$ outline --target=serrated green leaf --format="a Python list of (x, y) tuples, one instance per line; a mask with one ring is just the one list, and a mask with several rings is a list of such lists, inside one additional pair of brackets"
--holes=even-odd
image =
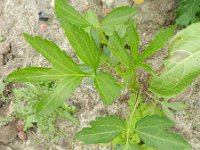
[(176, 24), (184, 26), (190, 25), (189, 24), (197, 21), (200, 19), (196, 16), (197, 14), (200, 10), (200, 1), (198, 0), (179, 0), (179, 4), (178, 2), (179, 7), (177, 12), (178, 16), (178, 18), (176, 20)]
[(62, 78), (67, 76), (67, 74), (65, 74), (54, 69), (50, 68), (34, 67), (27, 67), (29, 68), (25, 68), (15, 71), (7, 76), (7, 78), (6, 82), (8, 82), (8, 83), (13, 81), (18, 82), (40, 82), (49, 81), (58, 80), (62, 79)]
[(61, 21), (61, 23), (67, 22), (82, 28), (90, 26), (90, 23), (87, 22), (73, 7), (69, 5), (69, 3), (64, 0), (55, 0), (55, 11), (56, 15)]
[(102, 30), (105, 31), (109, 31), (107, 32), (114, 31), (117, 26), (125, 24), (126, 22), (136, 14), (137, 10), (136, 8), (129, 6), (121, 6), (123, 7), (119, 7), (113, 10), (103, 18), (102, 22), (100, 23), (101, 25)]
[(129, 66), (131, 65), (131, 58), (130, 58), (128, 53), (126, 49), (124, 47), (122, 41), (119, 36), (116, 32), (114, 32), (111, 38), (111, 42), (113, 46), (114, 49), (110, 49), (113, 54), (118, 58), (121, 63), (128, 67)]
[(191, 148), (191, 146), (179, 135), (169, 131), (166, 130), (174, 125), (174, 123), (165, 117), (161, 117), (157, 115), (152, 115), (154, 116), (148, 116), (144, 118), (137, 122), (136, 127), (138, 133), (143, 142), (148, 145), (158, 149), (165, 150), (190, 150)]
[(106, 116), (104, 117), (100, 117), (96, 118), (96, 120), (91, 122), (90, 125), (92, 126), (89, 128), (83, 128), (82, 131), (78, 132), (75, 136), (75, 138), (79, 140), (84, 142), (86, 144), (92, 144), (103, 143), (107, 143), (111, 141), (120, 134), (123, 129), (125, 126), (125, 125), (124, 121), (120, 119), (115, 116)]
[(56, 111), (60, 117), (64, 118), (65, 119), (70, 121), (76, 125), (80, 125), (80, 124), (79, 120), (72, 115), (69, 111), (61, 108), (57, 109), (56, 110)]
[(131, 45), (131, 50), (133, 61), (134, 59), (135, 65), (138, 61), (139, 53), (139, 35), (133, 22), (131, 21), (129, 21), (128, 33), (129, 43), (130, 47)]
[(62, 105), (65, 100), (67, 100), (74, 91), (80, 84), (82, 79), (82, 77), (65, 77), (65, 78), (61, 80), (61, 81), (58, 85), (53, 92), (43, 98), (39, 103), (36, 109), (36, 113), (39, 115), (46, 115), (50, 114), (55, 111), (58, 107)]
[(172, 103), (163, 102), (165, 105), (166, 106), (174, 110), (179, 111), (186, 109), (187, 107), (184, 103), (180, 102), (170, 102)]
[(170, 27), (164, 30), (165, 29), (162, 29), (157, 33), (155, 37), (145, 49), (141, 56), (140, 61), (141, 62), (142, 62), (147, 58), (149, 57), (156, 52), (161, 49), (173, 34), (176, 27), (175, 26), (171, 26), (173, 27)]
[(114, 150), (140, 150), (139, 147), (131, 144), (124, 144), (126, 145), (122, 145), (116, 146)]
[(95, 71), (99, 64), (99, 56), (100, 58), (99, 50), (96, 45), (95, 40), (87, 34), (84, 30), (77, 27), (69, 23), (67, 23), (65, 22), (63, 26), (65, 33), (67, 37), (70, 42), (70, 43), (74, 49), (76, 53), (83, 62), (89, 66)]
[(200, 72), (200, 44), (199, 46), (200, 40), (200, 23), (196, 23), (189, 26), (175, 35), (172, 39), (170, 43), (169, 49), (169, 53), (170, 57), (166, 60), (165, 64), (165, 68), (161, 75), (159, 76), (152, 76), (150, 79), (150, 90), (155, 94), (161, 97), (165, 97), (169, 98), (175, 96), (179, 94), (183, 91), (199, 76)]
[(46, 58), (53, 66), (55, 68), (59, 70), (61, 71), (59, 72), (64, 72), (68, 74), (80, 74), (81, 72), (80, 70), (74, 61), (67, 55), (65, 51), (61, 50), (56, 44), (47, 40), (43, 39), (39, 37), (34, 37), (29, 35), (25, 33), (24, 32), (24, 36), (27, 41), (38, 53), (42, 54), (42, 56)]
[(99, 93), (101, 97), (103, 102), (108, 105), (113, 103), (120, 95), (121, 93), (121, 89), (120, 87), (115, 80), (110, 74), (106, 73), (101, 73), (97, 75), (94, 82), (97, 92)]

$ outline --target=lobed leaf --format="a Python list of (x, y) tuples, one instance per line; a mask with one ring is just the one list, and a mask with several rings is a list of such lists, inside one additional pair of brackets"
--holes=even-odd
[(100, 95), (102, 99), (102, 101), (106, 104), (111, 104), (120, 96), (121, 92), (121, 88), (116, 82), (114, 78), (109, 74), (105, 73), (100, 73), (102, 74), (98, 74), (95, 79), (94, 83), (97, 91)]
[(39, 103), (36, 109), (36, 113), (39, 115), (46, 115), (50, 114), (55, 111), (58, 107), (62, 105), (65, 100), (67, 100), (74, 91), (80, 84), (82, 79), (82, 77), (65, 77), (65, 78), (61, 80), (61, 81), (53, 92), (43, 98)]
[(161, 117), (157, 115), (152, 115), (154, 116), (148, 116), (144, 118), (137, 122), (136, 127), (138, 133), (143, 142), (148, 145), (158, 149), (165, 150), (181, 150), (179, 149), (186, 150), (190, 150), (191, 148), (191, 146), (179, 135), (169, 131), (166, 131), (166, 129), (171, 127), (175, 124), (173, 122), (168, 119), (164, 117)]
[(101, 24), (101, 27), (103, 31), (115, 31), (115, 29), (117, 26), (125, 24), (126, 22), (136, 14), (137, 10), (136, 8), (129, 6), (121, 6), (123, 7), (119, 7), (113, 10), (105, 16), (100, 24)]
[(84, 17), (83, 17), (71, 6), (70, 6), (68, 2), (65, 1), (67, 0), (55, 0), (55, 10), (56, 16), (60, 19), (61, 23), (61, 24), (65, 22), (66, 22), (70, 23), (74, 25), (82, 28), (90, 26), (90, 23), (85, 20)]
[(83, 128), (82, 131), (78, 132), (75, 136), (75, 138), (79, 140), (84, 142), (86, 144), (92, 144), (103, 143), (107, 143), (111, 141), (120, 134), (123, 129), (125, 126), (125, 125), (124, 121), (120, 119), (115, 116), (106, 116), (104, 117), (100, 117), (96, 118), (96, 120), (91, 122), (90, 125), (92, 126), (89, 128)]
[(73, 25), (69, 23), (65, 22), (63, 25), (63, 27), (65, 31), (65, 33), (70, 43), (74, 49), (76, 53), (83, 62), (89, 66), (95, 71), (97, 68), (99, 64), (99, 56), (100, 58), (99, 50), (96, 45), (95, 40), (90, 36), (84, 30)]
[(160, 50), (173, 34), (176, 27), (175, 26), (171, 26), (173, 27), (170, 27), (164, 30), (165, 29), (162, 29), (157, 33), (155, 37), (145, 49), (141, 56), (140, 61), (141, 62), (142, 62), (147, 58), (151, 56), (153, 54), (159, 50)]
[(152, 76), (150, 79), (150, 90), (157, 95), (161, 97), (165, 97), (169, 98), (179, 94), (183, 91), (199, 76), (200, 72), (200, 44), (199, 46), (200, 40), (200, 23), (196, 23), (189, 26), (185, 29), (181, 31), (174, 36), (170, 43), (169, 50), (169, 58), (166, 60), (165, 65), (165, 69), (161, 75), (159, 76)]

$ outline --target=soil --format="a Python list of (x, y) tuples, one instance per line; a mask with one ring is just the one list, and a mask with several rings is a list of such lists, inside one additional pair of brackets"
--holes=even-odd
[[(54, 14), (53, 0), (36, 0), (32, 1), (22, 0), (1, 0), (0, 5), (0, 36), (4, 37), (6, 41), (0, 42), (0, 78), (4, 78), (11, 72), (16, 69), (28, 66), (49, 66), (48, 62), (40, 55), (33, 50), (23, 38), (22, 33), (25, 32), (33, 35), (37, 35), (50, 40), (54, 41), (73, 58), (75, 57), (74, 52), (64, 35), (64, 32)], [(0, 127), (0, 150), (8, 149), (19, 150), (41, 150), (45, 149), (60, 150), (107, 150), (111, 149), (111, 145), (84, 145), (83, 143), (73, 140), (73, 135), (82, 128), (88, 125), (88, 122), (101, 115), (110, 114), (115, 114), (126, 118), (128, 112), (127, 103), (117, 102), (108, 107), (103, 105), (94, 88), (90, 86), (83, 85), (70, 97), (70, 102), (79, 108), (76, 117), (80, 120), (81, 124), (80, 127), (75, 126), (68, 122), (63, 121), (58, 124), (61, 129), (65, 130), (67, 137), (56, 144), (46, 140), (39, 134), (28, 133), (28, 140), (25, 142), (20, 141), (16, 136), (17, 131), (12, 124), (6, 127)], [(145, 3), (139, 5), (135, 5), (139, 10), (136, 19), (141, 39), (140, 48), (141, 46), (141, 51), (151, 40), (159, 29), (174, 23), (175, 16), (176, 0), (145, 0)], [(200, 112), (200, 77), (192, 84), (189, 94), (181, 99), (188, 106), (187, 110), (180, 112), (176, 114), (176, 130), (188, 140), (192, 146), (193, 150), (200, 150)], [(70, 3), (81, 13), (90, 6), (90, 8), (95, 10), (101, 16), (108, 10), (115, 7), (123, 5), (132, 5), (132, 0), (74, 0)], [(153, 56), (147, 62), (152, 66), (154, 70), (158, 70), (162, 67), (163, 61), (167, 54), (165, 50), (161, 50)], [(38, 13), (41, 11), (48, 13), (50, 18), (47, 25), (40, 25), (43, 23), (38, 20)], [(1, 139), (3, 132), (9, 128), (10, 135), (9, 139), (6, 143), (2, 144)], [(2, 109), (10, 108), (7, 103)]]

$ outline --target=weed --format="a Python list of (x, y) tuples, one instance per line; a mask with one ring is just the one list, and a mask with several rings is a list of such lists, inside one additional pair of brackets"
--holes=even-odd
[[(87, 144), (107, 143), (111, 142), (115, 150), (159, 149), (166, 150), (178, 150), (183, 149), (188, 150), (192, 148), (180, 135), (167, 130), (174, 126), (174, 111), (184, 110), (185, 106), (182, 102), (176, 102), (170, 103), (170, 98), (178, 95), (186, 89), (197, 77), (200, 73), (200, 48), (198, 45), (200, 38), (194, 35), (200, 34), (200, 23), (193, 24), (185, 29), (177, 33), (167, 44), (169, 55), (164, 64), (164, 69), (158, 73), (153, 71), (145, 61), (164, 46), (166, 43), (174, 34), (175, 26), (160, 30), (155, 37), (144, 50), (142, 53), (139, 53), (139, 36), (137, 32), (137, 27), (133, 17), (137, 13), (137, 8), (126, 6), (117, 8), (108, 13), (101, 21), (93, 11), (89, 10), (82, 16), (64, 0), (55, 0), (55, 11), (69, 41), (81, 61), (76, 63), (63, 51), (55, 44), (42, 38), (24, 34), (25, 38), (37, 52), (41, 54), (52, 64), (52, 68), (34, 67), (30, 67), (18, 70), (10, 74), (7, 78), (7, 82), (41, 82), (54, 81), (57, 83), (55, 88), (51, 91), (43, 95), (45, 95), (37, 104), (35, 103), (33, 109), (33, 116), (37, 118), (53, 115), (58, 109), (63, 108), (65, 102), (80, 84), (83, 78), (91, 78), (94, 85), (104, 104), (109, 105), (113, 103), (120, 95), (122, 90), (127, 90), (131, 93), (129, 100), (130, 113), (125, 120), (118, 117), (109, 115), (98, 117), (93, 121), (90, 122), (90, 127), (84, 128), (74, 136), (75, 138), (82, 141)], [(140, 83), (137, 77), (137, 68), (141, 68), (149, 72), (148, 86)], [(150, 97), (153, 101), (145, 101), (144, 96)], [(68, 111), (62, 112), (58, 114), (66, 115)], [(30, 103), (35, 100), (30, 99)]]

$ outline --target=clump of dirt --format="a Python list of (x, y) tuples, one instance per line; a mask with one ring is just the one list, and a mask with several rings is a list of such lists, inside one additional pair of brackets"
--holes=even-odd
[[(63, 49), (73, 58), (75, 58), (74, 52), (66, 38), (63, 31), (61, 28), (59, 23), (54, 14), (54, 9), (52, 5), (52, 0), (36, 0), (32, 1), (10, 0), (1, 0), (0, 9), (0, 35), (3, 35), (7, 39), (2, 44), (6, 44), (11, 43), (11, 47), (6, 53), (2, 51), (2, 45), (0, 45), (0, 78), (4, 77), (14, 70), (20, 68), (28, 66), (49, 66), (48, 62), (40, 55), (33, 50), (23, 38), (22, 33), (26, 32), (33, 35), (38, 35), (49, 40), (55, 41)], [(74, 134), (80, 129), (87, 126), (89, 121), (93, 120), (95, 117), (107, 114), (115, 114), (127, 118), (128, 108), (126, 103), (117, 102), (110, 106), (104, 106), (101, 101), (94, 88), (90, 86), (82, 85), (73, 95), (69, 101), (79, 109), (75, 116), (80, 120), (81, 124), (80, 127), (75, 126), (68, 122), (64, 121), (58, 124), (61, 129), (65, 130), (67, 136), (65, 139), (61, 139), (57, 145), (43, 139), (39, 133), (28, 133), (28, 140), (24, 143), (17, 140), (9, 145), (14, 148), (19, 149), (35, 150), (50, 148), (57, 150), (65, 149), (72, 150), (106, 150), (111, 149), (110, 145), (84, 145), (83, 143), (73, 140)], [(176, 2), (175, 0), (145, 0), (146, 2), (140, 5), (135, 5), (139, 10), (136, 19), (141, 41), (140, 43), (141, 51), (151, 40), (159, 29), (174, 23)], [(176, 129), (181, 133), (182, 133), (191, 144), (194, 150), (200, 149), (199, 124), (200, 117), (199, 113), (200, 103), (200, 88), (199, 90), (200, 82), (200, 78), (193, 83), (191, 97), (185, 99), (184, 101), (188, 106), (187, 110), (176, 114), (176, 120), (177, 124)], [(81, 13), (86, 9), (91, 8), (95, 10), (101, 16), (112, 8), (123, 5), (131, 5), (133, 4), (132, 0), (114, 0), (113, 2), (105, 3), (109, 1), (97, 0), (74, 0), (70, 3)], [(162, 50), (154, 55), (147, 62), (152, 66), (154, 70), (159, 70), (163, 63), (164, 59), (167, 55), (166, 51)], [(49, 15), (49, 19), (45, 27), (45, 30), (41, 30), (41, 25), (38, 14), (40, 11), (44, 11)]]

